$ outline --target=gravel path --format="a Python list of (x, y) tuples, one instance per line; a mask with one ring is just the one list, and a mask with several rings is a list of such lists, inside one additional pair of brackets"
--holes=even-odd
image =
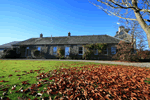
[(38, 61), (42, 60), (49, 61), (54, 61), (52, 60), (57, 61), (74, 61), (85, 62), (89, 62), (100, 63), (111, 64), (124, 65), (133, 66), (142, 67), (146, 67), (150, 68), (150, 62), (138, 63), (140, 62), (136, 63), (125, 62), (121, 62), (107, 61), (93, 60), (68, 60), (62, 59), (64, 60), (60, 59), (62, 60), (56, 59), (0, 59), (1, 60), (34, 60)]

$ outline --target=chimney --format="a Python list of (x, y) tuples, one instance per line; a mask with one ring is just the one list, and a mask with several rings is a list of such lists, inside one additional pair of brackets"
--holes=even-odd
[(68, 36), (70, 36), (70, 34), (72, 33), (68, 32)]
[(41, 38), (43, 38), (43, 34), (41, 32), (40, 37)]
[(51, 42), (52, 40), (52, 34), (51, 36)]
[(116, 34), (120, 33), (118, 32), (117, 30)]
[(124, 26), (119, 26), (118, 32), (121, 32), (119, 31), (124, 30)]

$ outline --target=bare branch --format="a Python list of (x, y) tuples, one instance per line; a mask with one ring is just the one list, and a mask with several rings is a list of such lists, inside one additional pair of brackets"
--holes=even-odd
[(100, 1), (100, 0), (97, 1), (100, 2), (104, 4), (113, 8), (117, 8), (116, 9), (120, 8), (127, 9), (131, 8), (132, 9), (137, 10), (135, 7), (131, 6), (129, 6), (125, 7), (120, 5), (114, 2), (116, 1), (113, 0), (109, 1), (116, 5), (119, 7), (116, 7), (112, 5), (109, 3)]
[[(132, 18), (125, 18), (118, 15), (110, 11), (109, 11), (106, 9), (103, 8), (102, 6), (100, 6), (93, 3), (92, 4), (96, 6), (102, 10), (106, 13), (111, 16), (112, 15), (119, 17), (119, 18), (122, 18), (122, 19), (127, 19), (127, 20), (136, 20), (137, 21), (137, 19), (132, 19)], [(147, 21), (150, 22), (150, 20), (147, 19), (144, 19), (144, 21)], [(110, 12), (108, 13), (108, 12)], [(90, 2), (91, 3), (91, 2)], [(109, 13), (110, 13), (110, 14)]]
[(145, 12), (149, 12), (150, 14), (150, 10), (148, 9), (140, 9), (140, 11)]
[[(149, 13), (150, 15), (150, 0), (96, 0), (102, 4), (106, 5), (108, 7), (110, 8), (104, 8), (106, 9), (102, 8), (106, 6), (100, 6), (99, 6), (95, 4), (91, 3), (95, 6), (96, 6), (102, 10), (109, 15), (113, 15), (119, 17), (119, 18), (128, 20), (137, 21), (145, 32), (147, 36), (148, 40), (149, 47), (150, 49), (150, 26), (145, 22), (150, 22), (150, 19), (142, 17), (146, 15), (143, 15), (145, 14), (150, 16)], [(132, 10), (133, 12), (131, 13), (128, 12), (128, 10)], [(123, 9), (124, 10), (126, 10), (125, 14), (122, 14), (122, 12), (124, 13)], [(129, 15), (130, 14), (134, 13), (133, 14), (135, 15), (129, 16)], [(127, 15), (126, 17), (127, 13), (128, 15), (128, 17)], [(143, 12), (144, 14), (142, 14)]]

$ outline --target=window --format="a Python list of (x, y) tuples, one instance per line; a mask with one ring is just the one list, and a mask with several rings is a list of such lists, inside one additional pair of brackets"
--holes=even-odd
[(69, 56), (70, 52), (70, 47), (65, 47), (65, 57), (68, 56)]
[(107, 48), (103, 50), (104, 54), (107, 55), (108, 53), (108, 52)]
[(41, 51), (41, 47), (38, 47), (37, 50)]
[(111, 47), (111, 54), (116, 54), (116, 47)]
[(94, 49), (94, 54), (97, 55), (98, 55), (98, 49)]
[(57, 55), (57, 47), (53, 47), (53, 55)]
[(79, 55), (82, 55), (83, 53), (83, 47), (79, 47)]

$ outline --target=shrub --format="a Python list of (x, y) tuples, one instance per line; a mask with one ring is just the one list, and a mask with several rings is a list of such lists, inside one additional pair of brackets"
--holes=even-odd
[(91, 59), (95, 59), (96, 57), (96, 60), (99, 56), (100, 55), (95, 56), (94, 53), (94, 49), (98, 49), (98, 54), (101, 54), (103, 50), (104, 49), (108, 46), (107, 45), (106, 43), (97, 43), (95, 44), (90, 44), (84, 45), (84, 46), (86, 50), (86, 51), (82, 56), (82, 58), (85, 58), (87, 60)]
[(93, 50), (88, 50), (81, 56), (85, 58), (85, 60), (90, 60), (93, 54)]
[(137, 51), (137, 54), (139, 58), (139, 61), (143, 62), (147, 61), (145, 62), (150, 61), (150, 51)]
[(16, 49), (7, 49), (6, 51), (5, 49), (1, 57), (1, 58), (5, 59), (3, 58), (19, 58), (21, 54), (20, 53), (18, 54), (16, 53)]
[(40, 56), (40, 51), (39, 50), (35, 50), (34, 52), (34, 56)]
[(60, 47), (57, 51), (57, 56), (56, 57), (60, 59), (64, 59), (65, 57), (64, 58), (65, 52), (65, 50), (61, 48)]
[(42, 58), (44, 58), (44, 53), (39, 51), (40, 50), (35, 49), (33, 50), (31, 50), (31, 55), (33, 59)]
[(123, 41), (120, 41), (117, 46), (117, 53), (111, 58), (123, 61), (138, 61), (138, 56), (135, 54), (133, 54), (133, 48), (131, 44), (128, 44)]
[(60, 59), (65, 59), (65, 57), (63, 56), (61, 56)]
[(78, 59), (78, 54), (76, 54), (70, 53), (69, 57), (72, 59)]

